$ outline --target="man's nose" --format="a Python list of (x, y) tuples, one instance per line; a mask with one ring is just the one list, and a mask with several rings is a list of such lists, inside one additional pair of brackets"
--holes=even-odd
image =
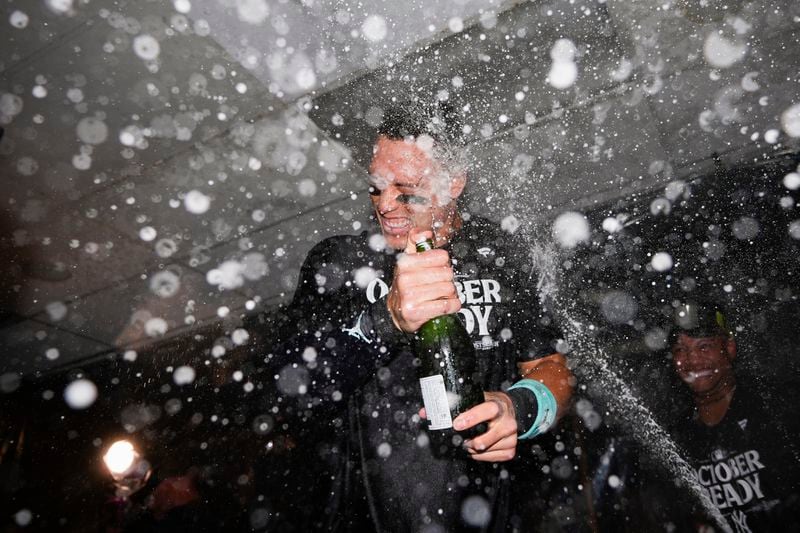
[(390, 185), (381, 191), (378, 202), (378, 209), (381, 214), (387, 213), (396, 210), (400, 203), (397, 200), (399, 193), (395, 187)]

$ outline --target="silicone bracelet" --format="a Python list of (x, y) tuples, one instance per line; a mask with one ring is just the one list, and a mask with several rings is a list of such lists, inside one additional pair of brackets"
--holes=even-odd
[(518, 435), (518, 439), (531, 439), (545, 432), (552, 426), (555, 421), (557, 409), (557, 403), (553, 394), (546, 385), (540, 382), (532, 379), (522, 379), (511, 386), (508, 390), (522, 388), (529, 390), (535, 395), (538, 406), (538, 410), (536, 418), (531, 427), (523, 435)]

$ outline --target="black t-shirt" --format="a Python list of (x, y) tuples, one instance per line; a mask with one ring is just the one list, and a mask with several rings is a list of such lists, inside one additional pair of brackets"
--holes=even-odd
[[(274, 353), (275, 360), (288, 363), (294, 372), (308, 372), (300, 398), (307, 426), (321, 440), (343, 439), (324, 447), (327, 462), (321, 484), (332, 478), (328, 514), (340, 516), (325, 527), (344, 526), (339, 513), (343, 508), (368, 510), (371, 524), (377, 530), (410, 531), (438, 525), (451, 532), (468, 524), (486, 530), (505, 530), (508, 526), (508, 493), (515, 468), (525, 467), (525, 459), (511, 463), (486, 464), (467, 459), (436, 459), (431, 455), (424, 429), (426, 423), (416, 416), (422, 404), (410, 340), (393, 326), (384, 300), (391, 284), (396, 254), (380, 249), (381, 236), (365, 232), (357, 236), (332, 237), (321, 242), (307, 255), (292, 304), (285, 310), (281, 338), (292, 340)], [(474, 342), (485, 390), (502, 390), (519, 378), (516, 363), (554, 353), (558, 333), (542, 309), (536, 292), (538, 277), (531, 267), (528, 255), (518, 239), (487, 220), (474, 218), (466, 222), (448, 245), (462, 308), (459, 314)]]
[(754, 393), (754, 387), (738, 384), (728, 411), (720, 423), (712, 427), (707, 426), (695, 415), (677, 430), (678, 441), (688, 453), (687, 460), (703, 490), (736, 533), (784, 531), (800, 531), (800, 468), (795, 447), (781, 421), (764, 408), (760, 396)]

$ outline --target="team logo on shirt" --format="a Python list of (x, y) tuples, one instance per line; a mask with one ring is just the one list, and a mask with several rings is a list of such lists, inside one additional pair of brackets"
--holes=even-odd
[[(474, 341), (476, 350), (489, 349), (496, 345), (497, 341), (487, 337), (491, 335), (489, 327), (491, 314), (497, 303), (502, 303), (501, 286), (497, 280), (488, 278), (478, 279), (470, 279), (464, 274), (456, 274), (454, 281), (462, 307), (459, 313), (464, 317), (466, 331), (478, 339)], [(388, 295), (389, 287), (383, 279), (376, 277), (366, 286), (366, 296), (369, 303), (374, 303)], [(492, 251), (488, 248), (487, 254)]]

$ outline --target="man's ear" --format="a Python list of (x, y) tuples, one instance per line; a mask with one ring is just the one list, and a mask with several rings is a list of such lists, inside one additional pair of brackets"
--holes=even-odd
[(466, 173), (462, 171), (455, 175), (451, 178), (450, 187), (450, 197), (454, 200), (460, 196), (463, 192), (465, 187), (467, 178)]
[(736, 357), (736, 353), (737, 347), (735, 339), (733, 337), (729, 337), (726, 343), (726, 347), (729, 358), (732, 362)]

